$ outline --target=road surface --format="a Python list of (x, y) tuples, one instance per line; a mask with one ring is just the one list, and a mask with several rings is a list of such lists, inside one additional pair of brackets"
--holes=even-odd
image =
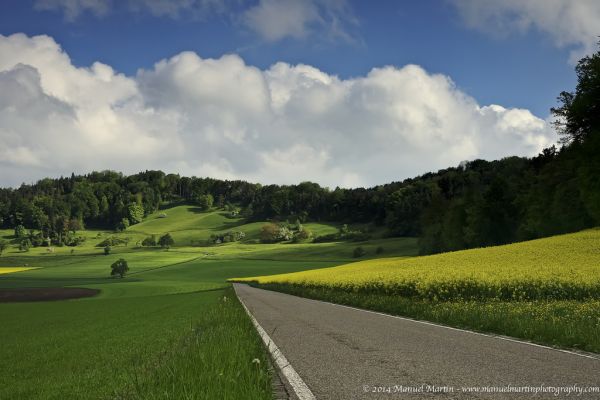
[[(234, 284), (238, 296), (275, 343), (317, 399), (508, 399), (541, 398), (600, 399), (600, 391), (593, 393), (600, 385), (600, 356), (593, 358), (538, 346), (395, 317), (388, 316), (260, 289), (241, 284)], [(589, 391), (578, 396), (577, 390)], [(558, 390), (564, 391), (557, 396), (552, 393)], [(482, 393), (483, 389), (496, 393)], [(534, 396), (535, 389), (541, 392)]]

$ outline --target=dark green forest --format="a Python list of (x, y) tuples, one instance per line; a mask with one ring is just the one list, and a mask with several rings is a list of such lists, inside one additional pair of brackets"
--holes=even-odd
[(510, 157), (495, 161), (476, 160), (436, 172), (371, 188), (329, 189), (308, 181), (295, 185), (263, 185), (254, 183), (182, 176), (155, 171), (145, 171), (128, 177), (112, 170), (52, 179), (43, 179), (32, 185), (0, 189), (0, 226), (14, 230), (17, 236), (25, 237), (28, 230), (36, 230), (38, 236), (56, 244), (68, 244), (68, 237), (84, 227), (95, 228), (123, 229), (167, 204), (194, 203), (205, 206), (213, 199), (215, 207), (238, 206), (247, 220), (300, 221), (325, 221), (345, 223), (369, 223), (385, 227), (388, 236), (418, 236), (422, 254), (508, 243), (579, 230), (600, 225), (600, 52), (581, 59), (576, 68), (578, 83), (574, 91), (560, 93), (557, 107), (551, 110), (557, 119), (556, 127), (561, 137), (560, 144), (547, 149), (533, 158)]

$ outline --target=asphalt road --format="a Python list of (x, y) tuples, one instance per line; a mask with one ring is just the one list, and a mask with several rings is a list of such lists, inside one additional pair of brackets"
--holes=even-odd
[(318, 399), (509, 399), (538, 398), (600, 399), (600, 392), (583, 394), (559, 394), (478, 393), (463, 391), (462, 387), (495, 387), (502, 390), (527, 387), (519, 390), (554, 390), (549, 387), (600, 387), (600, 357), (592, 358), (532, 345), (374, 313), (235, 284), (235, 288), (240, 298)]

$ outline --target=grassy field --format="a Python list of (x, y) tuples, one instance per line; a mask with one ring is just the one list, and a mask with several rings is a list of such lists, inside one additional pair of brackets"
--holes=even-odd
[[(306, 243), (256, 244), (261, 223), (245, 224), (243, 220), (226, 218), (220, 211), (202, 213), (190, 206), (179, 206), (166, 210), (167, 218), (159, 218), (159, 213), (151, 215), (143, 222), (120, 233), (101, 231), (84, 231), (77, 234), (88, 238), (84, 244), (75, 248), (57, 246), (51, 253), (45, 248), (34, 248), (22, 253), (13, 245), (0, 256), (0, 265), (5, 270), (19, 268), (20, 272), (0, 275), (0, 290), (39, 287), (81, 287), (101, 290), (99, 295), (84, 299), (40, 302), (0, 303), (0, 359), (0, 398), (23, 399), (185, 398), (262, 399), (271, 398), (270, 377), (266, 355), (258, 337), (227, 282), (228, 278), (292, 272), (334, 266), (352, 261), (352, 251), (358, 244), (367, 250), (366, 258), (376, 257), (375, 248), (382, 246), (389, 256), (416, 256), (416, 239), (377, 239), (363, 243)], [(245, 242), (204, 247), (190, 245), (205, 241), (211, 233), (240, 230), (247, 233)], [(135, 242), (151, 234), (172, 232), (177, 244), (169, 250), (136, 247)], [(129, 245), (116, 246), (108, 256), (96, 245), (109, 236), (130, 237)], [(124, 279), (110, 278), (110, 265), (121, 257), (128, 261), (130, 272)], [(333, 224), (305, 224), (319, 234), (334, 232), (339, 228)], [(0, 231), (0, 235), (12, 242), (12, 231)]]
[(600, 352), (600, 229), (503, 246), (454, 252), (431, 256), (406, 259), (391, 258), (370, 260), (324, 269), (235, 280), (255, 283), (264, 287), (310, 297), (450, 324), (456, 326), (510, 335), (549, 344)]

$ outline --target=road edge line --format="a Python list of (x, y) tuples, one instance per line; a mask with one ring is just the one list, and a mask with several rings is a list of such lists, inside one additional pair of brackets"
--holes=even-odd
[(234, 290), (238, 299), (248, 315), (275, 363), (277, 367), (292, 389), (299, 400), (316, 400), (316, 398), (310, 389), (285, 357), (281, 351), (255, 318), (238, 294), (234, 284)]
[(328, 301), (295, 295), (280, 291), (251, 286), (252, 287), (260, 290), (264, 290), (296, 297), (312, 301), (349, 309), (378, 315), (407, 321), (446, 329), (495, 339), (502, 340), (535, 347), (542, 348), (594, 360), (600, 360), (600, 356), (594, 353), (582, 352), (553, 347), (528, 341), (523, 339), (516, 338), (499, 334), (479, 332), (477, 331), (454, 327), (425, 320), (421, 320), (397, 315), (390, 314), (383, 312), (360, 308), (343, 304), (335, 303)]

